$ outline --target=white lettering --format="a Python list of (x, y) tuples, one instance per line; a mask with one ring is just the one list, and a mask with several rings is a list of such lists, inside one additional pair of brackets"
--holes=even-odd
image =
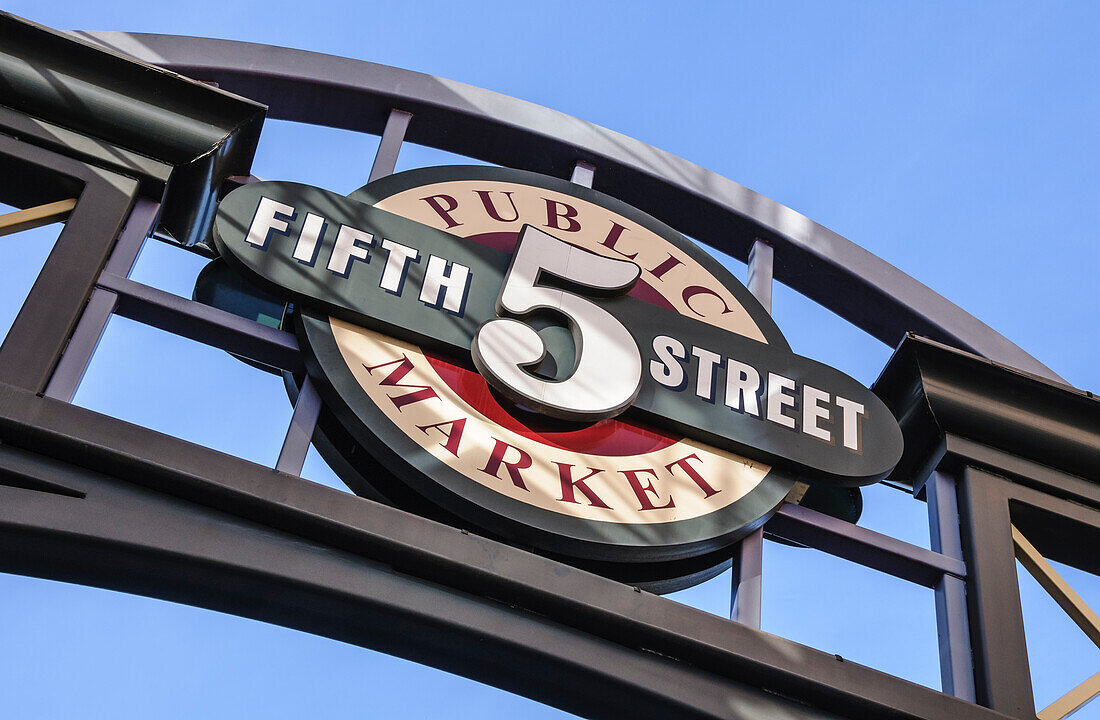
[(652, 346), (657, 358), (650, 361), (650, 374), (660, 384), (675, 390), (682, 389), (685, 383), (685, 371), (680, 362), (686, 359), (686, 348), (680, 341), (668, 336), (658, 335), (653, 339)]
[(325, 226), (325, 219), (321, 216), (311, 213), (307, 213), (292, 256), (300, 262), (312, 266), (315, 262), (317, 251), (319, 245), (318, 241), (322, 234)]
[(348, 276), (352, 260), (356, 259), (369, 263), (369, 256), (367, 246), (373, 245), (373, 234), (345, 225), (341, 225), (339, 230), (328, 266), (328, 270), (343, 277)]
[(419, 254), (417, 250), (388, 239), (383, 239), (380, 246), (388, 252), (387, 259), (380, 282), (380, 288), (396, 295), (400, 294), (405, 279), (407, 266), (410, 260), (416, 263), (419, 259)]
[(804, 385), (802, 389), (802, 432), (827, 442), (831, 442), (831, 432), (819, 427), (818, 420), (822, 418), (829, 419), (830, 415), (828, 407), (823, 407), (820, 403), (829, 401), (830, 394), (808, 385)]
[(721, 365), (722, 361), (721, 355), (705, 349), (693, 346), (692, 353), (698, 360), (698, 369), (696, 389), (695, 394), (702, 399), (710, 402), (714, 402), (715, 382), (714, 371), (717, 366)]
[[(469, 292), (470, 274), (469, 268), (457, 263), (449, 263), (444, 258), (432, 255), (429, 259), (422, 288), (419, 299), (426, 304), (459, 315), (464, 312), (466, 298)], [(452, 267), (447, 271), (448, 263)]]
[(861, 452), (861, 436), (859, 420), (865, 413), (865, 409), (863, 405), (837, 395), (835, 402), (842, 410), (843, 446), (856, 452)]
[(793, 407), (795, 399), (792, 395), (788, 395), (783, 391), (793, 391), (795, 386), (794, 380), (769, 372), (767, 384), (767, 420), (771, 421), (789, 428), (795, 429), (795, 420), (783, 413), (783, 407)]
[(731, 409), (759, 417), (758, 395), (760, 387), (760, 374), (756, 369), (749, 365), (730, 358), (727, 361), (727, 369), (725, 403)]
[(288, 228), (288, 220), (292, 219), (296, 213), (294, 207), (278, 202), (267, 197), (262, 196), (245, 239), (248, 243), (261, 249), (266, 249), (270, 231), (274, 230), (279, 233), (285, 233)]

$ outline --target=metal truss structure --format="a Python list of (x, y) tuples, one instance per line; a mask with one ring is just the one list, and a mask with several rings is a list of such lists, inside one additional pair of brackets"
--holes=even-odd
[[(360, 645), (435, 666), (590, 717), (1031, 719), (1035, 717), (1014, 560), (1018, 553), (1095, 642), (1100, 638), (1096, 617), (1053, 573), (1043, 556), (1096, 573), (1100, 566), (1100, 406), (1092, 395), (1068, 387), (1039, 362), (920, 283), (827, 229), (730, 181), (627, 137), (541, 107), (438, 78), (327, 55), (228, 41), (114, 33), (64, 35), (0, 14), (0, 201), (28, 210), (0, 219), (11, 230), (67, 216), (65, 227), (0, 350), (0, 570), (121, 590), (250, 617)], [(302, 370), (295, 336), (135, 282), (127, 277), (142, 245), (158, 227), (199, 252), (224, 181), (245, 182), (265, 115), (379, 134), (382, 138), (369, 180), (391, 173), (404, 140), (497, 163), (572, 179), (622, 199), (697, 239), (750, 264), (750, 288), (767, 306), (773, 276), (898, 350), (874, 387), (902, 422), (907, 452), (892, 479), (928, 501), (932, 551), (796, 506), (786, 505), (767, 523), (766, 532), (936, 590), (943, 693), (759, 631), (759, 534), (738, 550), (735, 623), (506, 545), (298, 478), (320, 410), (315, 391), (303, 385), (276, 468), (264, 467), (69, 404), (109, 317), (114, 313), (287, 371)], [(1096, 694), (1096, 677), (1041, 715), (1052, 720)]]

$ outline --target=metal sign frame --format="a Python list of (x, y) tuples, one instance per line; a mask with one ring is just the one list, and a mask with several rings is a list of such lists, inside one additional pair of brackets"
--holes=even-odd
[[(23, 205), (78, 197), (65, 228), (0, 351), (0, 569), (152, 596), (272, 622), (417, 660), (589, 717), (979, 718), (1034, 718), (1014, 563), (1013, 524), (1044, 554), (1094, 571), (1100, 524), (1100, 412), (1096, 398), (1064, 386), (1040, 363), (927, 288), (824, 228), (723, 178), (630, 139), (543, 108), (435, 78), (330, 56), (226, 41), (106, 33), (87, 36), (134, 55), (267, 103), (270, 115), (383, 134), (370, 178), (391, 172), (403, 138), (504, 164), (585, 181), (750, 264), (750, 287), (764, 296), (773, 275), (891, 345), (907, 337), (875, 389), (905, 421), (904, 475), (929, 502), (933, 552), (797, 506), (782, 507), (766, 531), (936, 590), (944, 694), (497, 542), (297, 478), (320, 409), (309, 383), (301, 389), (277, 468), (267, 468), (69, 404), (109, 316), (118, 314), (294, 373), (303, 370), (295, 336), (134, 282), (125, 277), (154, 225), (174, 166), (162, 153), (141, 155), (161, 184), (121, 173), (119, 154), (89, 151), (93, 130), (71, 135), (29, 132), (26, 113), (0, 111), (0, 175), (38, 178)], [(753, 544), (744, 542), (738, 560), (738, 618), (753, 620)], [(973, 351), (1005, 365), (908, 336), (909, 330)], [(4, 15), (3, 33), (42, 32), (40, 28)], [(132, 141), (98, 139), (100, 146), (133, 153)], [(20, 188), (4, 182), (5, 200)], [(82, 54), (89, 47), (65, 37)]]

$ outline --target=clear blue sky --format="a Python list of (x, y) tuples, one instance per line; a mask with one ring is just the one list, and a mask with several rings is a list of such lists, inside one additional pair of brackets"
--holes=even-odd
[[(54, 28), (213, 36), (310, 49), (431, 73), (533, 101), (625, 133), (714, 170), (807, 215), (906, 271), (1007, 336), (1078, 387), (1100, 391), (1096, 317), (1100, 307), (1100, 239), (1095, 218), (1100, 197), (1100, 54), (1096, 49), (1100, 7), (1090, 3), (505, 3), (440, 3), (31, 2), (16, 0), (5, 9)], [(0, 717), (296, 717), (326, 715), (488, 717), (555, 717), (563, 714), (469, 681), (357, 648), (263, 624), (153, 600), (0, 575)], [(76, 400), (87, 407), (272, 465), (291, 411), (278, 381), (215, 351), (118, 318), (111, 323)], [(769, 545), (765, 557), (764, 629), (924, 684), (939, 687), (932, 593), (813, 552)], [(253, 171), (264, 178), (300, 180), (346, 193), (365, 181), (376, 140), (347, 133), (270, 121)], [(1022, 580), (1028, 640), (1040, 708), (1100, 669), (1100, 655), (1026, 576)], [(870, 384), (891, 350), (791, 292), (776, 288), (775, 316), (797, 352), (832, 364)], [(0, 332), (5, 332), (57, 229), (0, 238), (9, 265), (0, 295)], [(924, 505), (890, 489), (868, 489), (864, 525), (927, 546)], [(134, 278), (187, 296), (202, 261), (170, 247), (150, 246), (140, 260)], [(717, 614), (728, 611), (728, 575), (676, 597)], [(452, 162), (446, 155), (406, 146), (398, 168)], [(1067, 576), (1094, 608), (1100, 608), (1100, 581), (1067, 568)], [(338, 483), (315, 456), (303, 474), (319, 482)], [(1077, 717), (1100, 717), (1100, 704)]]

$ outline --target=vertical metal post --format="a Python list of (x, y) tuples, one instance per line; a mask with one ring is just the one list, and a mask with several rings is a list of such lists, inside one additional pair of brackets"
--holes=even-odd
[[(732, 591), (730, 616), (732, 620), (756, 628), (760, 627), (761, 617), (763, 529), (758, 529), (743, 539), (735, 549), (733, 565)], [(748, 289), (770, 314), (771, 308), (773, 269), (773, 247), (757, 239), (750, 252), (748, 267)]]
[[(965, 580), (945, 573), (934, 590), (938, 632), (942, 691), (971, 702), (975, 702), (975, 688), (966, 602)], [(963, 561), (955, 478), (943, 471), (934, 471), (925, 485), (927, 498), (932, 551)]]
[(160, 203), (143, 198), (137, 199), (125, 226), (104, 268), (104, 272), (123, 277), (128, 277), (147, 239), (152, 233), (160, 208)]
[[(88, 302), (44, 393), (47, 397), (71, 402), (110, 317), (117, 305), (117, 294), (98, 287), (93, 290)], [(160, 204), (140, 197), (135, 204), (102, 272), (124, 276), (128, 275), (153, 227), (160, 209)]]
[(591, 188), (593, 183), (594, 177), (595, 167), (591, 164), (584, 161), (577, 161), (572, 172), (571, 178), (571, 182), (586, 187)]
[(750, 251), (748, 262), (748, 273), (747, 286), (749, 290), (769, 314), (772, 308), (772, 292), (774, 253), (772, 246), (757, 239)]
[[(301, 387), (275, 469), (293, 475), (300, 475), (308, 452), (321, 407), (321, 400), (307, 375)], [(395, 109), (390, 111), (367, 181), (371, 182), (393, 173), (408, 125), (412, 117), (410, 113)]]
[(412, 117), (410, 113), (394, 109), (390, 113), (385, 126), (368, 179), (369, 183), (393, 173), (408, 125)]
[(275, 469), (281, 472), (300, 476), (321, 408), (321, 400), (308, 376), (306, 376), (298, 395), (289, 427), (285, 437)]
[(44, 392), (45, 397), (71, 402), (101, 338), (107, 324), (117, 305), (118, 296), (114, 293), (97, 287), (93, 291), (79, 322)]
[(963, 553), (967, 568), (966, 595), (977, 702), (1007, 715), (1024, 720), (1034, 720), (1035, 712), (1023, 622), (1008, 499), (1003, 486), (1007, 481), (972, 467), (966, 467), (960, 480), (958, 498)]
[(761, 623), (763, 529), (757, 529), (741, 540), (734, 551), (732, 589), (730, 619), (759, 630)]

